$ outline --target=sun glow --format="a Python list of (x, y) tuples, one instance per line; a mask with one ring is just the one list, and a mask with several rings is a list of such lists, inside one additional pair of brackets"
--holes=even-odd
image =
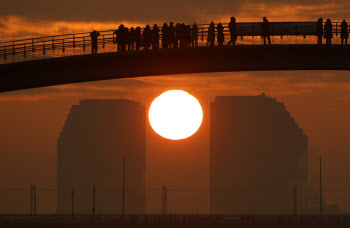
[(201, 125), (203, 118), (203, 112), (201, 106), (199, 102), (195, 97), (184, 91), (180, 90), (172, 90), (165, 92), (156, 98), (152, 103), (149, 110), (149, 120), (152, 127), (155, 132), (165, 138), (174, 140), (178, 140), (187, 138), (194, 134), (198, 130)]

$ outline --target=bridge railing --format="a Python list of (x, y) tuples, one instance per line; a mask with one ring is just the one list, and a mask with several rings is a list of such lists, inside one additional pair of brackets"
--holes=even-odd
[[(83, 33), (67, 34), (61, 35), (40, 37), (25, 39), (0, 42), (0, 63), (6, 63), (33, 59), (48, 58), (63, 56), (78, 55), (87, 54), (86, 51), (91, 49), (91, 42), (90, 31)], [(270, 35), (273, 37), (280, 37), (280, 40), (275, 40), (274, 44), (302, 44), (294, 37), (299, 37), (303, 39), (307, 36), (315, 38), (317, 31), (317, 26), (316, 22), (270, 22)], [(237, 40), (237, 44), (247, 45), (252, 44), (262, 44), (260, 37), (262, 33), (261, 23), (237, 23), (237, 34), (241, 39)], [(100, 35), (98, 39), (98, 44), (101, 52), (113, 52), (117, 51), (115, 41), (116, 35), (114, 34), (115, 30), (108, 30), (104, 31), (100, 31)], [(199, 45), (206, 45), (209, 24), (198, 25), (199, 31)], [(340, 26), (341, 22), (333, 22), (333, 32), (337, 37), (340, 33)], [(229, 41), (229, 34), (228, 23), (223, 23), (225, 39), (225, 41)], [(315, 43), (314, 38), (302, 43)], [(162, 35), (160, 31), (160, 40)]]

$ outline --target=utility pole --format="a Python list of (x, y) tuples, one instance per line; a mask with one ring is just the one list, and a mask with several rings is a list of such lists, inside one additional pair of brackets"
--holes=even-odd
[(164, 208), (165, 204), (165, 199), (164, 194), (165, 196), (164, 191), (165, 193), (164, 186), (163, 184), (162, 186), (162, 213), (164, 216), (165, 212), (165, 206)]
[(34, 186), (34, 215), (38, 214), (36, 212), (36, 186)]
[(294, 215), (297, 215), (297, 208), (298, 210), (297, 205), (297, 187), (295, 184), (293, 187), (293, 209)]
[(163, 185), (162, 188), (162, 214), (165, 215), (167, 214), (167, 189), (166, 185)]
[(94, 183), (93, 185), (93, 206), (92, 210), (93, 218), (95, 215), (95, 201), (96, 187)]
[(123, 154), (123, 176), (122, 195), (123, 199), (122, 197), (122, 215), (126, 214), (125, 213), (125, 157)]
[(165, 216), (167, 213), (167, 186), (166, 185), (164, 186), (165, 190)]
[(32, 217), (33, 214), (33, 193), (34, 195), (33, 190), (33, 186), (31, 183), (30, 190), (31, 199), (30, 206), (30, 213)]
[(322, 220), (323, 212), (323, 204), (322, 189), (322, 157), (323, 159), (322, 155), (319, 160), (320, 164), (320, 178), (319, 182), (320, 186), (320, 217)]
[(75, 212), (74, 213), (75, 209), (75, 191), (73, 187), (72, 194), (72, 216), (74, 216)]

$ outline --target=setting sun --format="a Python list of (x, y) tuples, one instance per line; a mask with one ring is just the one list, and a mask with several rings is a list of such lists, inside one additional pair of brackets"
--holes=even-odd
[(203, 118), (203, 112), (201, 106), (199, 102), (195, 97), (184, 91), (180, 90), (172, 90), (165, 92), (156, 98), (152, 103), (149, 110), (149, 120), (152, 127), (155, 132), (165, 138), (174, 140), (178, 140), (187, 138), (194, 134), (199, 128), (202, 122)]

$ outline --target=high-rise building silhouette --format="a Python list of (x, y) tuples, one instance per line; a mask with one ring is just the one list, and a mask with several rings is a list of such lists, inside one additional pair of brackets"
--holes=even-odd
[(125, 213), (145, 213), (145, 179), (146, 157), (146, 116), (145, 107), (137, 102), (123, 99), (105, 100), (83, 100), (77, 105), (73, 105), (57, 142), (57, 213), (71, 213), (72, 207), (72, 190), (75, 189), (74, 200), (75, 213), (91, 213), (93, 205), (93, 185), (96, 185), (96, 214), (103, 213), (122, 213), (123, 207), (123, 155), (125, 159)]
[(286, 213), (301, 213), (307, 209), (306, 195), (308, 170), (308, 138), (287, 110), (284, 104), (263, 95), (257, 96), (219, 96), (211, 103), (210, 156), (210, 181), (211, 191), (210, 195), (211, 209), (212, 213), (271, 213), (275, 214)]

